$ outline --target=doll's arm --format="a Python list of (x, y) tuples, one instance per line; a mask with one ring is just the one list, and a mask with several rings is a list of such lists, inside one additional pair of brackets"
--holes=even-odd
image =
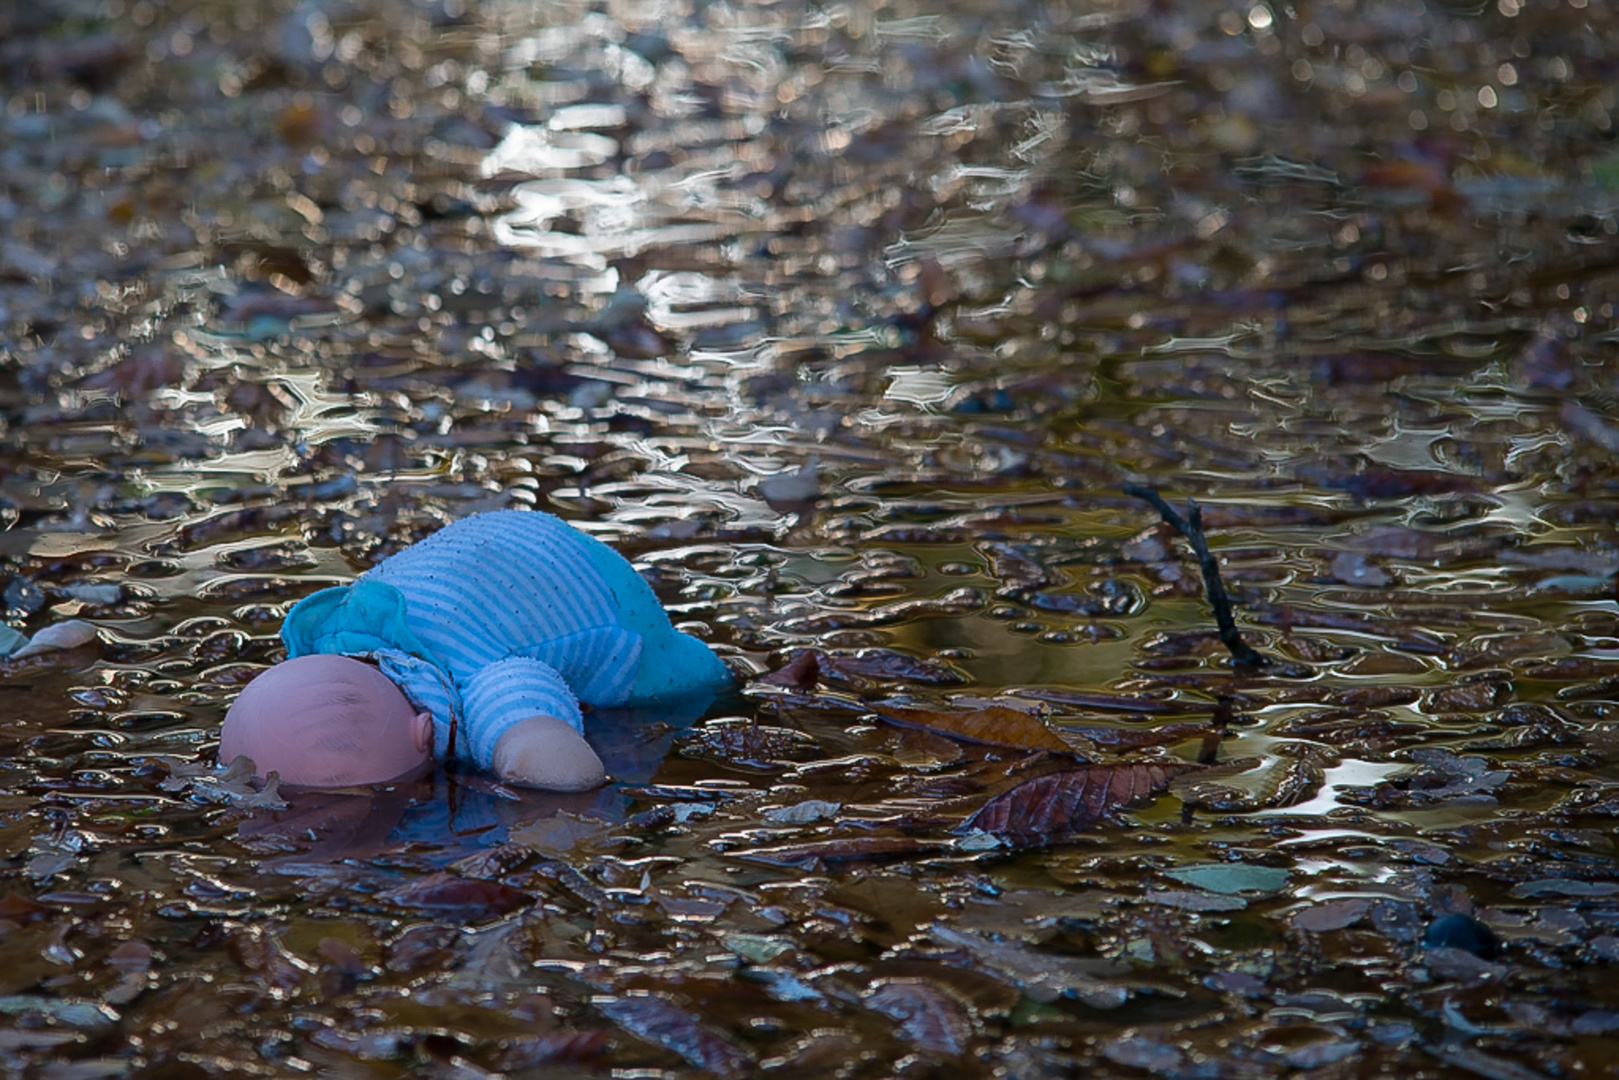
[(556, 791), (580, 791), (592, 789), (605, 783), (607, 779), (601, 760), (577, 731), (565, 721), (553, 716), (537, 715), (522, 720), (509, 728), (497, 741), (493, 754), (492, 769), (504, 783)]
[(585, 790), (606, 781), (602, 764), (582, 737), (582, 721), (578, 701), (562, 676), (549, 664), (527, 657), (509, 657), (480, 669), (461, 688), (464, 721), (465, 753), (479, 766), (493, 771), (504, 782), (554, 790)]

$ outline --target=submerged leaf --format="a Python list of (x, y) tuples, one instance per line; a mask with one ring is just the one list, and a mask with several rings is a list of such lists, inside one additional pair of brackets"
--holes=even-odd
[(809, 758), (820, 748), (813, 736), (792, 729), (759, 724), (735, 718), (721, 718), (708, 721), (703, 727), (682, 738), (679, 744), (680, 751), (687, 756), (713, 758), (729, 763), (757, 769), (785, 769), (787, 762)]
[(855, 685), (856, 689), (888, 682), (901, 682), (931, 685), (952, 685), (966, 681), (963, 675), (950, 665), (934, 660), (918, 659), (890, 649), (872, 648), (850, 654), (830, 653), (817, 649), (797, 650), (785, 666), (759, 678), (762, 683), (800, 690), (812, 690), (821, 680), (834, 680)]
[(878, 861), (934, 855), (949, 851), (952, 846), (943, 842), (900, 837), (850, 837), (730, 852), (733, 857), (774, 866), (808, 867), (824, 863), (840, 863)]
[(579, 816), (562, 812), (510, 831), (509, 839), (513, 843), (553, 857), (580, 849), (590, 847), (611, 836), (613, 831), (608, 824), (597, 819)]
[(921, 728), (962, 741), (1025, 750), (1035, 750), (1072, 755), (1078, 751), (1036, 715), (1014, 708), (999, 706), (970, 710), (939, 709), (910, 705), (881, 703), (875, 707), (879, 717), (895, 725)]
[(1130, 988), (1107, 982), (1092, 972), (1100, 967), (1099, 963), (1063, 957), (1018, 943), (997, 941), (981, 934), (960, 930), (943, 923), (937, 923), (928, 929), (929, 935), (945, 945), (966, 950), (975, 960), (994, 975), (1015, 985), (1034, 1001), (1049, 1002), (1065, 996), (1075, 997), (1093, 1009), (1113, 1009), (1123, 1004), (1130, 996)]
[(16, 892), (10, 892), (0, 899), (0, 920), (18, 923), (25, 923), (45, 919), (56, 913), (57, 909), (41, 904)]
[(1289, 874), (1286, 869), (1239, 864), (1210, 864), (1165, 871), (1165, 876), (1208, 891), (1223, 894), (1238, 894), (1250, 892), (1265, 893), (1275, 892), (1286, 884)]
[(961, 832), (977, 830), (1030, 843), (1057, 839), (1083, 831), (1110, 817), (1115, 811), (1144, 801), (1165, 791), (1174, 778), (1196, 767), (1182, 764), (1135, 763), (1131, 764), (1090, 766), (1049, 774), (1026, 782), (990, 800), (956, 831)]
[(1170, 745), (1187, 740), (1212, 736), (1218, 739), (1219, 731), (1210, 725), (1183, 723), (1173, 723), (1152, 727), (1129, 728), (1089, 725), (1067, 729), (1070, 733), (1082, 737), (1092, 744), (1112, 750), (1137, 749)]
[(376, 900), (390, 905), (418, 910), (443, 918), (467, 921), (496, 917), (530, 906), (535, 900), (529, 894), (498, 882), (470, 880), (439, 871), (377, 894)]
[(68, 1001), (31, 994), (0, 995), (0, 1012), (9, 1015), (36, 1014), (71, 1027), (93, 1029), (106, 1027), (119, 1019), (119, 1014), (107, 1006), (85, 1001)]
[(864, 999), (865, 1006), (894, 1021), (901, 1036), (925, 1051), (951, 1057), (962, 1055), (972, 1035), (971, 1019), (961, 1002), (952, 995), (929, 983), (918, 979), (895, 979), (879, 983)]
[(583, 1031), (558, 1031), (515, 1039), (507, 1044), (500, 1063), (504, 1069), (511, 1071), (535, 1068), (547, 1065), (575, 1065), (596, 1061), (606, 1054), (610, 1041), (610, 1033), (602, 1029), (588, 1029)]
[(765, 820), (777, 824), (806, 824), (834, 818), (841, 808), (841, 804), (824, 800), (810, 799), (788, 806), (766, 810), (762, 815)]
[(852, 655), (840, 654), (822, 654), (820, 661), (824, 674), (829, 677), (855, 682), (906, 682), (930, 685), (951, 685), (966, 682), (965, 676), (949, 665), (936, 660), (918, 659), (890, 649), (873, 648), (860, 650)]
[(1044, 688), (1023, 688), (1010, 691), (1012, 695), (1103, 712), (1114, 712), (1129, 715), (1183, 715), (1209, 712), (1212, 706), (1206, 703), (1181, 699), (1158, 699), (1135, 694), (1121, 694), (1096, 691), (1078, 691)]
[(765, 684), (785, 687), (800, 690), (811, 690), (817, 685), (821, 674), (820, 655), (814, 650), (802, 650), (793, 655), (792, 659), (781, 668), (760, 677), (758, 681)]
[(1316, 933), (1332, 931), (1349, 927), (1364, 918), (1371, 909), (1372, 901), (1360, 898), (1344, 898), (1313, 905), (1294, 912), (1291, 921), (1295, 928)]
[(697, 1017), (663, 998), (652, 996), (632, 996), (605, 1001), (598, 1006), (607, 1017), (632, 1034), (677, 1053), (694, 1067), (723, 1076), (745, 1075), (753, 1064), (753, 1058), (742, 1048), (725, 1036), (699, 1022)]

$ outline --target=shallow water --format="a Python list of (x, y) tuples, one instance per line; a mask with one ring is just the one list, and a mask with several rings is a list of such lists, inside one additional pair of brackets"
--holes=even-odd
[[(1611, 145), (1619, 23), (1595, 3), (1007, 4), (229, 4), (59, 0), (1, 14), (0, 536), (9, 624), (28, 633), (82, 618), (96, 642), (0, 667), (5, 898), (0, 900), (0, 1062), (37, 1077), (322, 1072), (338, 1075), (1050, 1075), (1555, 1075), (1611, 1069), (1618, 1010), (1602, 976), (1619, 953), (1613, 829), (1619, 639), (1612, 378), (1619, 164)], [(278, 622), (289, 604), (464, 515), (509, 506), (554, 511), (635, 558), (679, 621), (755, 676), (819, 649), (810, 675), (754, 681), (703, 716), (595, 715), (591, 728), (619, 782), (588, 797), (517, 793), (471, 775), (288, 808), (214, 767), (219, 717), (244, 680), (279, 657)], [(1099, 768), (1197, 763), (1113, 818), (1029, 836), (961, 827), (994, 796), (1088, 760)], [(1124, 484), (1198, 499), (1245, 637), (1275, 662), (1236, 670), (1219, 644), (1192, 554)], [(986, 702), (1039, 712), (1079, 750), (1074, 760), (1006, 713), (999, 746), (961, 737)], [(1427, 928), (1459, 912), (1500, 937), (1502, 947), (1423, 948)]]

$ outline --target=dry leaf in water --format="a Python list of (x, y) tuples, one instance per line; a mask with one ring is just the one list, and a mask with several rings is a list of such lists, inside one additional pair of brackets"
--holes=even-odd
[(645, 1040), (675, 1052), (696, 1068), (724, 1076), (746, 1075), (754, 1064), (747, 1052), (728, 1038), (700, 1023), (696, 1017), (663, 998), (648, 996), (617, 998), (599, 1005), (600, 1010), (622, 1028)]
[(1085, 831), (1117, 811), (1164, 792), (1175, 777), (1195, 767), (1181, 764), (1135, 763), (1076, 768), (1035, 778), (994, 797), (956, 830), (960, 832), (981, 831), (1024, 842), (1039, 842), (1068, 836)]
[(376, 894), (376, 899), (385, 904), (412, 909), (454, 921), (469, 921), (499, 916), (530, 906), (535, 899), (529, 894), (497, 882), (465, 879), (440, 871)]
[(762, 676), (758, 681), (765, 684), (801, 690), (812, 690), (817, 684), (820, 677), (820, 656), (816, 650), (803, 650), (794, 654), (790, 661), (781, 668)]
[(509, 837), (512, 842), (553, 857), (573, 851), (583, 846), (589, 846), (609, 836), (613, 832), (607, 824), (598, 820), (565, 813), (559, 813), (550, 817), (540, 819), (510, 832)]
[(940, 854), (950, 850), (950, 845), (941, 842), (902, 837), (878, 837), (865, 836), (841, 838), (764, 848), (756, 848), (732, 852), (734, 857), (775, 866), (804, 867), (827, 863), (835, 864), (896, 859)]
[(922, 706), (881, 703), (876, 708), (877, 715), (884, 720), (900, 726), (921, 728), (962, 741), (1007, 748), (1075, 755), (1077, 750), (1036, 715), (1006, 706), (997, 706), (968, 710), (939, 709)]
[(960, 1001), (945, 991), (925, 981), (917, 979), (898, 979), (882, 982), (865, 997), (864, 1005), (893, 1021), (901, 1036), (925, 1051), (943, 1056), (958, 1057), (964, 1052), (973, 1032), (970, 1016)]

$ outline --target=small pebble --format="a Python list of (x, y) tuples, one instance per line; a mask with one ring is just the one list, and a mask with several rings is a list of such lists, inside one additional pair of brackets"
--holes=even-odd
[(1487, 926), (1473, 917), (1461, 914), (1451, 914), (1440, 918), (1430, 925), (1422, 940), (1423, 946), (1431, 948), (1454, 948), (1463, 950), (1481, 958), (1492, 958), (1499, 952), (1501, 942), (1495, 933)]
[(95, 628), (89, 623), (79, 620), (69, 620), (45, 628), (31, 638), (30, 642), (12, 654), (11, 659), (21, 659), (54, 651), (63, 651), (79, 647), (97, 639)]

